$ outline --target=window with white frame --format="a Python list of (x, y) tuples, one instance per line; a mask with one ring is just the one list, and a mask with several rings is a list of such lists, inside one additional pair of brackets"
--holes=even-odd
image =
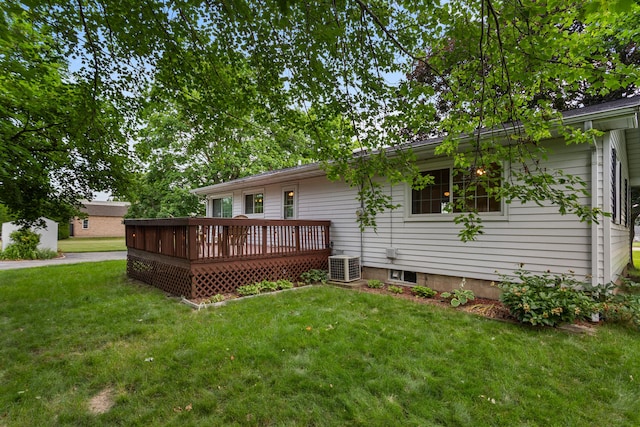
[(231, 218), (233, 215), (233, 199), (230, 195), (226, 197), (216, 198), (212, 199), (212, 217), (221, 218)]
[(283, 190), (283, 215), (284, 219), (291, 219), (295, 218), (295, 189)]
[(83, 219), (82, 224), (82, 228), (84, 229), (88, 229), (89, 227), (89, 219)]
[(417, 283), (417, 273), (412, 271), (396, 270), (389, 270), (389, 280), (394, 281), (410, 283)]
[(264, 213), (264, 195), (261, 191), (260, 193), (245, 194), (245, 199), (244, 214), (260, 214)]
[(432, 214), (440, 214), (472, 211), (481, 213), (496, 212), (501, 212), (502, 206), (500, 199), (495, 196), (494, 190), (501, 186), (501, 168), (495, 164), (485, 167), (476, 167), (461, 171), (447, 168), (423, 172), (423, 176), (429, 175), (433, 177), (433, 183), (425, 186), (422, 190), (412, 190), (411, 205), (411, 215)]
[(631, 216), (630, 211), (630, 189), (628, 184), (628, 180), (626, 177), (624, 180), (624, 203), (623, 218), (621, 222), (624, 226), (628, 228), (629, 226), (629, 217)]

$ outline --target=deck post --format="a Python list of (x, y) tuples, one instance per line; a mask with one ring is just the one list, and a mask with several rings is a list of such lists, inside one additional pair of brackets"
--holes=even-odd
[(267, 236), (267, 228), (269, 228), (265, 225), (264, 225), (260, 228), (262, 228), (262, 254), (265, 255), (267, 254), (268, 247)]
[(189, 223), (188, 227), (187, 250), (189, 260), (197, 260), (198, 258), (197, 226), (190, 224)]
[(325, 224), (324, 229), (325, 245), (325, 249), (329, 249), (330, 247), (330, 234), (329, 236), (330, 226)]

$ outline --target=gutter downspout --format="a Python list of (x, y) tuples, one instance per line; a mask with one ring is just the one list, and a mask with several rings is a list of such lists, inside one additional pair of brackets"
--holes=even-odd
[[(592, 221), (591, 226), (591, 282), (593, 286), (597, 286), (599, 282), (599, 266), (600, 262), (599, 255), (599, 244), (600, 224)], [(595, 136), (593, 138), (593, 144), (591, 152), (591, 207), (598, 206), (599, 188), (598, 183), (601, 170), (598, 161), (599, 155), (598, 142)], [(586, 121), (584, 124), (584, 132), (592, 129), (593, 125), (592, 121)]]
[[(363, 245), (364, 231), (361, 227), (359, 227), (360, 235), (360, 272), (362, 275), (364, 260), (364, 249)], [(361, 211), (364, 212), (364, 200), (361, 200), (360, 207)]]

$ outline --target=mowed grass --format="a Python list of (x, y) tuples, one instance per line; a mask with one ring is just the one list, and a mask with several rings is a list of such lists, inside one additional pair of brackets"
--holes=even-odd
[[(489, 320), (449, 309), (345, 289), (320, 286), (236, 301), (218, 308), (195, 311), (155, 289), (127, 280), (123, 260), (0, 272), (0, 425), (15, 426), (54, 425), (127, 426), (201, 425), (352, 426), (537, 426), (594, 425), (623, 426), (640, 425), (640, 332), (614, 324), (599, 327), (595, 336), (578, 335), (552, 329), (537, 329)], [(114, 405), (98, 415), (90, 411), (90, 400), (100, 394)]]
[(58, 241), (58, 250), (64, 253), (97, 252), (123, 251), (127, 250), (124, 237), (119, 238), (71, 238)]

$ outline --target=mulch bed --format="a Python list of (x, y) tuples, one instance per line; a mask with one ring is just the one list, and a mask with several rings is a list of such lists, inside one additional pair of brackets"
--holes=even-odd
[(507, 308), (500, 301), (475, 297), (476, 298), (465, 305), (455, 308), (451, 306), (450, 300), (442, 298), (439, 293), (431, 298), (425, 298), (414, 295), (411, 290), (411, 287), (403, 286), (395, 286), (402, 289), (403, 293), (393, 293), (388, 291), (386, 287), (380, 288), (369, 288), (366, 284), (353, 289), (363, 292), (388, 295), (422, 304), (429, 304), (476, 314), (489, 318), (501, 320), (516, 321)]

